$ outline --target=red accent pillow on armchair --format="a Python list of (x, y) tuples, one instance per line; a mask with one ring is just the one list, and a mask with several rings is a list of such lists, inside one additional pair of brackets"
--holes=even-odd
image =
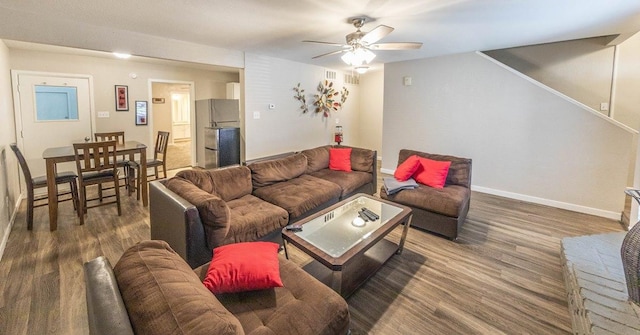
[(330, 154), (329, 168), (332, 170), (341, 171), (352, 172), (351, 165), (351, 154), (352, 148), (330, 148), (329, 154)]
[(240, 292), (266, 289), (283, 286), (280, 276), (278, 254), (279, 245), (271, 242), (244, 242), (230, 244), (215, 248), (213, 252), (214, 255), (203, 283), (213, 294)]
[(412, 177), (415, 172), (417, 171), (421, 164), (419, 160), (417, 155), (413, 155), (408, 158), (395, 169), (394, 175), (395, 179), (399, 181), (405, 181)]
[(418, 157), (420, 165), (414, 175), (415, 180), (419, 183), (439, 189), (443, 188), (445, 184), (448, 172), (451, 162), (449, 161), (441, 161), (433, 160), (421, 157)]

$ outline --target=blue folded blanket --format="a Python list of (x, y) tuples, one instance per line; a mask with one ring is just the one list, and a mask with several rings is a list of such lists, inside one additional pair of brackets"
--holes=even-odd
[(413, 189), (418, 187), (418, 185), (414, 179), (410, 178), (406, 181), (399, 181), (392, 177), (383, 177), (384, 188), (388, 196), (396, 193), (404, 189)]

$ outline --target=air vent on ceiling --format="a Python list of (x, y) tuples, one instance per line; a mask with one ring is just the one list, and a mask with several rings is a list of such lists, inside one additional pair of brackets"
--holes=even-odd
[(337, 72), (332, 70), (325, 70), (325, 79), (330, 80), (335, 80), (337, 77)]
[(346, 84), (359, 85), (359, 75), (355, 74), (345, 74), (344, 77), (344, 83)]

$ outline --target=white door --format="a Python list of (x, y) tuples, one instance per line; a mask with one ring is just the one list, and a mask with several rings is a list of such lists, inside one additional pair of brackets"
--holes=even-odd
[[(42, 156), (44, 149), (51, 147), (69, 146), (76, 142), (83, 142), (86, 137), (92, 138), (93, 133), (91, 116), (92, 106), (92, 98), (90, 94), (90, 77), (86, 76), (78, 77), (28, 73), (22, 73), (18, 72), (16, 76), (17, 86), (16, 92), (18, 97), (16, 113), (16, 121), (18, 144), (29, 166), (32, 176), (40, 176), (46, 173), (44, 160)], [(58, 164), (58, 171), (70, 170), (75, 172), (75, 163)]]

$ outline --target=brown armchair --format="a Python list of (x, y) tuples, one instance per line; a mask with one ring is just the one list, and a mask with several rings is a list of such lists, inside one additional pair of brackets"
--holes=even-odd
[(469, 209), (471, 192), (470, 188), (471, 184), (472, 159), (443, 155), (432, 154), (406, 149), (402, 149), (399, 154), (398, 165), (402, 164), (406, 159), (414, 155), (434, 160), (452, 162), (448, 172), (444, 188), (438, 189), (420, 184), (418, 188), (409, 190), (404, 190), (391, 195), (387, 195), (383, 186), (380, 191), (380, 197), (413, 208), (412, 226), (445, 236), (452, 240), (456, 239), (465, 220)]

